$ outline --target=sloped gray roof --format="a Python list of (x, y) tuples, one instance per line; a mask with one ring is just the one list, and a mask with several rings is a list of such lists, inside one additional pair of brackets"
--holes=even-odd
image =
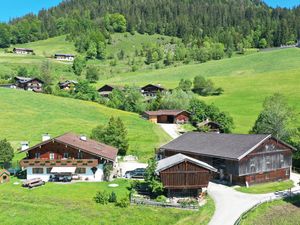
[(188, 161), (195, 164), (199, 166), (215, 172), (217, 172), (217, 169), (204, 162), (201, 161), (185, 155), (180, 153), (169, 157), (168, 157), (159, 161), (158, 162), (156, 170), (155, 170), (157, 174), (162, 171), (180, 163), (186, 161)]
[(263, 134), (225, 134), (207, 133), (193, 132), (189, 132), (182, 135), (176, 139), (161, 147), (160, 150), (170, 150), (182, 153), (192, 153), (209, 156), (214, 156), (218, 158), (226, 158), (230, 159), (239, 160), (256, 148), (260, 144), (264, 141), (271, 137), (271, 135)]

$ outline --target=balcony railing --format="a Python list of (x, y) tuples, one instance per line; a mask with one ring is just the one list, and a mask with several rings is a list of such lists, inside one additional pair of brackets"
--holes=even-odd
[(24, 159), (20, 161), (20, 166), (23, 167), (32, 167), (30, 166), (37, 167), (96, 167), (98, 164), (98, 160), (96, 159), (58, 159), (54, 160), (42, 159)]

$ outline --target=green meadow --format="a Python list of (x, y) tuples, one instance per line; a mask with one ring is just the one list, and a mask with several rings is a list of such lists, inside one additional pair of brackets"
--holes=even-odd
[[(128, 154), (136, 154), (143, 162), (153, 156), (155, 147), (159, 147), (160, 144), (167, 142), (171, 138), (157, 125), (149, 122), (139, 117), (139, 115), (135, 114), (108, 108), (96, 103), (41, 94), (19, 90), (0, 88), (0, 138), (6, 138), (13, 143), (14, 147), (18, 147), (20, 142), (26, 140), (30, 141), (30, 146), (41, 141), (41, 135), (44, 133), (50, 133), (53, 137), (70, 131), (80, 134), (90, 135), (92, 129), (98, 125), (102, 124), (106, 124), (111, 116), (120, 117), (123, 121), (128, 131), (128, 136), (130, 147)], [(16, 161), (24, 156), (17, 154)]]
[(224, 92), (221, 96), (205, 97), (201, 97), (204, 101), (215, 104), (228, 113), (234, 118), (235, 126), (234, 132), (246, 133), (250, 130), (262, 108), (263, 99), (268, 96), (276, 92), (284, 94), (290, 103), (299, 113), (300, 109), (299, 98), (300, 100), (300, 91), (299, 87), (300, 79), (300, 49), (293, 49), (279, 50), (268, 52), (255, 53), (250, 55), (217, 61), (211, 61), (206, 63), (175, 67), (145, 72), (126, 73), (111, 78), (99, 83), (99, 86), (105, 83), (125, 84), (124, 83), (130, 84), (143, 85), (149, 83), (161, 84), (168, 88), (175, 88), (181, 78), (192, 79), (197, 75), (208, 77), (214, 81), (216, 86), (224, 88)]
[(93, 199), (98, 191), (105, 191), (108, 193), (115, 192), (119, 200), (129, 196), (129, 190), (130, 184), (128, 180), (122, 179), (113, 181), (120, 186), (112, 188), (108, 186), (109, 182), (79, 183), (66, 184), (52, 183), (48, 183), (44, 186), (39, 187), (31, 190), (23, 188), (19, 185), (12, 184), (18, 180), (14, 179), (9, 183), (0, 185), (0, 212), (8, 212), (9, 216), (5, 213), (0, 213), (0, 218), (1, 224), (9, 225), (20, 224), (27, 225), (38, 224), (57, 225), (55, 224), (76, 225), (80, 225), (84, 224), (93, 225), (120, 225), (124, 224), (137, 225), (154, 225), (159, 224), (163, 225), (178, 224), (184, 224), (191, 225), (197, 223), (205, 225), (210, 220), (214, 211), (214, 202), (209, 197), (207, 204), (198, 211), (162, 208), (158, 207), (134, 206), (130, 206), (127, 208), (116, 207), (112, 202), (107, 205), (96, 204)]

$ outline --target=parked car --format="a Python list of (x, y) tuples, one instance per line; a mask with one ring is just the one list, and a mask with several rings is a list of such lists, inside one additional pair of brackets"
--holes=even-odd
[(146, 169), (144, 168), (137, 168), (137, 169), (130, 171), (126, 171), (125, 175), (123, 176), (126, 178), (130, 178), (128, 179), (132, 178), (139, 179), (143, 179), (146, 172)]
[(72, 181), (72, 177), (67, 175), (60, 175), (54, 174), (56, 175), (50, 175), (49, 182), (70, 182)]
[(22, 170), (18, 171), (15, 175), (18, 179), (26, 179), (27, 175), (27, 170), (23, 170), (21, 171)]

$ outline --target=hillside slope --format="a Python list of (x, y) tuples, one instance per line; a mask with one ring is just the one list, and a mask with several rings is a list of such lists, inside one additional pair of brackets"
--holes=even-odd
[(162, 131), (160, 127), (142, 119), (138, 115), (108, 108), (95, 103), (66, 98), (57, 97), (49, 95), (39, 94), (17, 90), (13, 90), (0, 88), (0, 138), (6, 138), (14, 144), (14, 146), (19, 146), (19, 142), (25, 140), (30, 141), (31, 145), (40, 141), (42, 133), (49, 133), (53, 136), (59, 135), (69, 131), (76, 132), (76, 133), (90, 135), (92, 129), (98, 125), (107, 123), (108, 119), (112, 116), (120, 117), (123, 121), (128, 130), (128, 135), (130, 147), (129, 154), (134, 154), (140, 157), (141, 161), (153, 156), (154, 148), (159, 146), (160, 144), (169, 140), (169, 137)]
[(192, 80), (196, 75), (200, 75), (211, 78), (215, 82), (216, 86), (220, 86), (225, 90), (224, 94), (220, 96), (209, 97), (201, 98), (206, 101), (215, 104), (223, 110), (228, 112), (233, 116), (236, 128), (233, 132), (238, 132), (247, 133), (251, 128), (256, 118), (262, 107), (262, 103), (265, 97), (277, 92), (284, 94), (288, 99), (290, 104), (299, 112), (300, 108), (299, 102), (300, 96), (300, 91), (299, 87), (300, 79), (300, 49), (295, 49), (278, 50), (269, 52), (263, 52), (241, 57), (234, 57), (234, 58), (208, 62), (203, 64), (190, 65), (151, 71), (121, 74), (100, 83), (99, 86), (105, 83), (125, 84), (123, 83), (142, 85), (149, 83), (159, 83), (169, 88), (173, 88), (177, 86), (180, 79), (183, 78)]

